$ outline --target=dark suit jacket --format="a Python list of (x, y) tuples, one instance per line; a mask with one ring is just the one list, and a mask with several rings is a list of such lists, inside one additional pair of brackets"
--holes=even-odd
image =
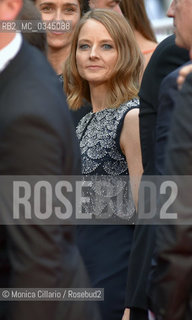
[[(171, 212), (177, 212), (182, 222), (175, 225), (166, 225), (158, 228), (157, 237), (157, 244), (158, 262), (153, 279), (152, 294), (153, 305), (157, 318), (163, 320), (188, 320), (192, 318), (192, 213), (191, 183), (191, 179), (186, 183), (182, 183), (183, 177), (179, 176), (177, 181), (181, 182), (178, 186), (179, 191)], [(192, 175), (192, 125), (192, 73), (187, 78), (182, 89), (178, 94), (175, 109), (172, 116), (172, 123), (168, 143), (165, 162), (165, 174), (172, 175)]]
[(176, 36), (172, 35), (160, 43), (152, 56), (146, 69), (144, 73), (139, 94), (140, 98), (140, 134), (142, 153), (142, 159), (145, 176), (146, 175), (156, 174), (155, 164), (155, 160), (156, 122), (156, 118), (158, 107), (158, 100), (159, 90), (162, 80), (171, 72), (189, 60), (189, 54), (187, 50), (180, 48), (175, 45), (175, 37)]
[[(0, 75), (0, 175), (71, 175), (80, 173), (80, 154), (77, 140), (74, 132), (69, 113), (61, 87), (55, 74), (42, 54), (36, 49), (24, 42), (18, 54)], [(72, 227), (60, 225), (47, 226), (39, 225), (2, 225), (0, 233), (0, 287), (37, 288), (51, 288), (90, 287), (78, 252), (75, 246)], [(70, 303), (66, 302), (17, 302), (9, 304), (5, 303), (0, 305), (0, 320), (32, 320), (97, 319), (98, 315), (94, 305), (77, 302)], [(12, 203), (7, 203), (10, 209), (8, 213), (12, 215)], [(3, 208), (1, 203), (0, 211)]]
[[(142, 154), (142, 158), (144, 170), (144, 175), (152, 175), (156, 174), (155, 163), (155, 152), (156, 130), (156, 121), (158, 105), (158, 99), (159, 89), (161, 82), (166, 75), (184, 63), (189, 59), (188, 51), (177, 47), (174, 42), (175, 36), (170, 36), (160, 43), (154, 53), (144, 73), (139, 95), (140, 97), (140, 134)], [(127, 307), (144, 309), (145, 311), (148, 307), (148, 301), (146, 291), (148, 278), (154, 246), (155, 229), (153, 226), (145, 225), (137, 225), (135, 228), (133, 245), (130, 257), (126, 303)], [(149, 203), (145, 203), (146, 207)]]
[[(159, 100), (159, 104), (157, 112), (156, 138), (155, 159), (156, 163), (155, 167), (156, 167), (157, 174), (161, 175), (164, 174), (164, 161), (166, 154), (167, 142), (172, 121), (172, 117), (174, 109), (178, 99), (179, 91), (177, 87), (177, 79), (181, 66), (167, 76), (163, 81), (160, 88)], [(183, 65), (191, 64), (191, 61), (188, 62)]]

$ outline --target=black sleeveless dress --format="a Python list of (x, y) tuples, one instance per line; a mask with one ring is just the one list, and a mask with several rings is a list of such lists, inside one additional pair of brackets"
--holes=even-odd
[[(104, 301), (98, 303), (99, 304), (103, 320), (121, 320), (125, 305), (125, 295), (129, 258), (134, 230), (134, 226), (129, 224), (126, 225), (83, 225), (77, 227), (77, 244), (91, 280), (91, 285), (96, 288), (104, 288)], [(119, 141), (125, 115), (132, 109), (139, 107), (139, 102), (136, 98), (123, 104), (118, 108), (111, 108), (100, 111), (96, 113), (91, 112), (82, 118), (76, 130), (80, 145), (82, 160), (82, 167), (83, 175), (92, 175), (113, 176), (128, 175), (127, 163), (125, 157), (121, 151)], [(135, 211), (133, 203), (129, 209), (130, 220)]]

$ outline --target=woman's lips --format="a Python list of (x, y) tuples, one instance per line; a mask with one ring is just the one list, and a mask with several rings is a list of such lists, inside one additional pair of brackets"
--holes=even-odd
[(95, 65), (91, 65), (86, 67), (89, 69), (99, 69), (104, 67), (101, 66)]

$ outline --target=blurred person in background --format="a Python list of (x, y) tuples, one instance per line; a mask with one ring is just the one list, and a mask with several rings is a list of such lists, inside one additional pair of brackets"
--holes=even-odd
[(33, 0), (35, 4), (40, 12), (43, 20), (48, 21), (70, 21), (71, 25), (69, 32), (57, 31), (47, 31), (47, 57), (52, 66), (58, 75), (62, 75), (63, 67), (64, 62), (68, 56), (70, 51), (71, 43), (74, 32), (75, 27), (80, 18), (82, 10), (82, 0)]
[(121, 15), (122, 15), (122, 12), (120, 6), (120, 1), (122, 0), (89, 0), (89, 5), (90, 9), (99, 9), (97, 8), (104, 9), (109, 9), (115, 11)]
[[(63, 86), (63, 69), (64, 63), (69, 54), (72, 40), (76, 24), (77, 24), (83, 11), (88, 8), (85, 1), (81, 0), (32, 0), (35, 4), (41, 14), (42, 20), (49, 21), (69, 21), (72, 23), (70, 32), (55, 32), (47, 31), (47, 57), (52, 66), (57, 74), (62, 86)], [(86, 113), (90, 111), (90, 107), (86, 101), (84, 101), (84, 108), (79, 112), (70, 111), (73, 121), (75, 128), (79, 121)]]
[(122, 0), (120, 3), (120, 7), (123, 14), (130, 24), (134, 32), (136, 40), (144, 57), (144, 67), (146, 67), (157, 45), (157, 41), (156, 40), (155, 35), (151, 26), (150, 21), (148, 17), (146, 12), (144, 0)]
[[(43, 33), (37, 32), (23, 32), (23, 36), (26, 41), (27, 41), (32, 45), (33, 45), (41, 51), (45, 56), (47, 53), (47, 46), (46, 35), (44, 31)], [(32, 0), (25, 0), (23, 4), (23, 5), (22, 9), (17, 18), (17, 20), (41, 20), (41, 15), (39, 11), (35, 6)]]
[[(157, 264), (153, 274), (151, 290), (151, 300), (153, 310), (157, 319), (168, 320), (168, 319), (179, 320), (190, 320), (192, 316), (192, 283), (191, 279), (192, 261), (192, 225), (191, 223), (192, 219), (191, 210), (192, 206), (190, 190), (191, 186), (192, 162), (191, 150), (192, 150), (192, 129), (191, 125), (192, 119), (192, 115), (191, 111), (192, 107), (192, 73), (186, 74), (192, 70), (191, 66), (186, 66), (174, 75), (175, 82), (179, 73), (179, 83), (182, 88), (177, 93), (176, 99), (173, 103), (174, 108), (171, 117), (171, 125), (169, 131), (169, 137), (166, 150), (164, 173), (168, 175), (178, 176), (177, 185), (178, 191), (177, 196), (171, 208), (171, 212), (177, 212), (177, 220), (169, 224), (159, 226), (157, 230), (156, 252), (157, 256)], [(174, 21), (176, 40), (176, 44), (181, 47), (188, 49), (190, 59), (192, 59), (192, 25), (191, 21), (192, 11), (192, 4), (191, 0), (173, 0), (168, 12), (170, 17), (173, 17)], [(183, 79), (187, 74), (187, 76), (182, 86)], [(189, 176), (185, 180), (183, 176)]]

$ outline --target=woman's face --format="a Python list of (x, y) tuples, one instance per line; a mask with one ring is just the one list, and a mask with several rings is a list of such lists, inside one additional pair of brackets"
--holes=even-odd
[(47, 32), (47, 42), (49, 46), (55, 49), (61, 49), (70, 45), (73, 37), (74, 31), (76, 25), (80, 19), (80, 5), (78, 0), (36, 0), (36, 6), (40, 11), (42, 16), (42, 20), (45, 21), (55, 22), (60, 21), (70, 21), (70, 28), (69, 32), (64, 32), (60, 31), (60, 32), (52, 30)]
[(83, 26), (80, 31), (77, 44), (76, 57), (77, 68), (79, 73), (81, 77), (89, 82), (89, 84), (99, 84), (107, 82), (111, 77), (113, 71), (117, 61), (118, 55), (117, 49), (114, 41), (106, 29), (103, 24), (93, 19), (89, 19)]

